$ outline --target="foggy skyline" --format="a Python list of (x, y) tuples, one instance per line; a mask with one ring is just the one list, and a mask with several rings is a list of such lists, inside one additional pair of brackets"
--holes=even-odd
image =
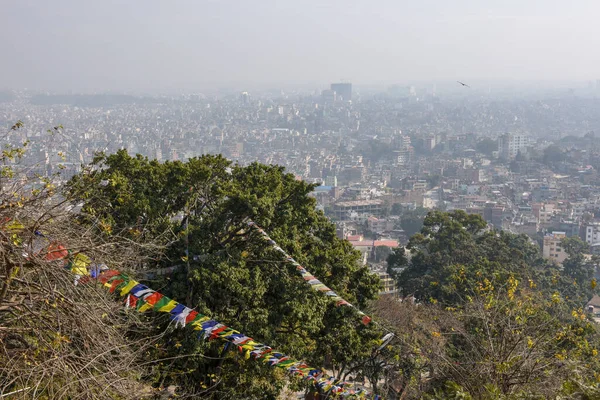
[(132, 90), (142, 91), (197, 90), (227, 86), (264, 86), (290, 83), (323, 86), (342, 79), (358, 84), (390, 84), (400, 82), (436, 80), (600, 80), (600, 28), (596, 20), (600, 5), (590, 0), (572, 2), (541, 0), (484, 2), (472, 0), (451, 2), (427, 0), (421, 1), (327, 1), (278, 2), (274, 0), (248, 1), (74, 1), (0, 0), (0, 8), (5, 17), (0, 27), (0, 51), (4, 58), (0, 66), (0, 88), (76, 91)]

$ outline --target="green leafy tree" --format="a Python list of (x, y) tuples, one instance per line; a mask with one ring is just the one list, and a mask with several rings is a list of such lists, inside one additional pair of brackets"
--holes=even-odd
[(387, 260), (388, 256), (391, 254), (392, 250), (390, 247), (386, 246), (379, 246), (375, 247), (375, 262), (381, 262)]
[(392, 250), (392, 252), (388, 255), (387, 260), (387, 273), (396, 279), (401, 270), (407, 265), (408, 261), (406, 256), (404, 247), (399, 247)]
[(563, 269), (565, 273), (581, 282), (589, 280), (593, 277), (593, 265), (587, 264), (585, 255), (589, 250), (589, 245), (577, 237), (573, 237), (569, 238), (565, 238), (561, 241), (561, 245), (569, 257), (563, 263)]
[[(180, 270), (164, 282), (153, 282), (153, 286), (162, 287), (164, 293), (228, 325), (280, 350), (318, 365), (327, 366), (340, 374), (356, 366), (356, 361), (369, 355), (380, 333), (371, 327), (358, 327), (355, 312), (349, 307), (336, 308), (322, 294), (311, 289), (298, 274), (294, 267), (246, 225), (248, 217), (261, 225), (278, 244), (335, 291), (360, 308), (364, 308), (379, 292), (379, 279), (358, 263), (359, 255), (349, 243), (336, 237), (335, 227), (315, 206), (315, 200), (308, 196), (314, 187), (285, 173), (283, 168), (255, 163), (245, 167), (234, 165), (220, 156), (205, 156), (187, 161), (158, 163), (139, 156), (131, 157), (124, 150), (112, 155), (98, 155), (91, 168), (69, 182), (70, 197), (84, 201), (83, 214), (88, 223), (103, 220), (111, 232), (129, 230), (132, 224), (138, 228), (128, 233), (133, 237), (162, 235), (168, 243), (167, 249), (154, 267), (182, 265)], [(282, 375), (272, 369), (256, 366), (233, 351), (224, 351), (222, 343), (200, 342), (185, 332), (175, 331), (169, 340), (181, 343), (181, 347), (167, 346), (161, 357), (176, 357), (174, 362), (156, 368), (156, 385), (177, 385), (185, 393), (217, 398), (275, 398), (283, 386)], [(213, 374), (216, 384), (209, 382)]]
[[(597, 355), (600, 348), (600, 333), (597, 325), (590, 320), (581, 307), (575, 308), (560, 291), (561, 281), (550, 282), (548, 287), (539, 287), (534, 279), (521, 279), (526, 273), (515, 264), (503, 270), (504, 263), (495, 264), (484, 256), (485, 252), (476, 250), (475, 261), (470, 265), (450, 265), (444, 268), (445, 282), (437, 284), (429, 292), (430, 298), (416, 307), (409, 301), (401, 302), (380, 299), (376, 306), (377, 315), (394, 331), (396, 339), (383, 351), (380, 358), (386, 365), (386, 379), (397, 383), (389, 389), (388, 397), (421, 398), (458, 398), (491, 399), (553, 398), (558, 393), (571, 396), (578, 392), (592, 394), (599, 390), (596, 372), (588, 373), (583, 371), (597, 371), (600, 366)], [(530, 270), (532, 276), (536, 276), (537, 266), (528, 262), (530, 249), (522, 246), (528, 243), (515, 235), (511, 241), (508, 236), (498, 246), (512, 246), (512, 253), (521, 250), (516, 256), (527, 262), (521, 265)], [(475, 247), (485, 247), (489, 241), (477, 242)]]
[(471, 284), (478, 275), (501, 274), (515, 274), (521, 280), (526, 280), (548, 272), (545, 261), (541, 258), (538, 248), (530, 242), (526, 236), (488, 230), (486, 222), (479, 215), (469, 215), (462, 211), (448, 213), (433, 211), (426, 217), (421, 232), (411, 238), (406, 248), (411, 252), (411, 260), (397, 279), (404, 295), (415, 295), (420, 301), (438, 301), (452, 305), (461, 303), (465, 301), (460, 283), (449, 278), (459, 272), (464, 275), (464, 284)]
[(390, 212), (391, 215), (401, 215), (402, 213), (402, 205), (399, 203), (393, 203)]
[(543, 162), (547, 164), (554, 164), (562, 162), (566, 159), (565, 153), (563, 151), (559, 146), (555, 145), (551, 145), (544, 149), (543, 156)]
[[(405, 302), (379, 300), (375, 307), (377, 314), (395, 334), (395, 339), (381, 352), (379, 359), (385, 366), (384, 380), (397, 383), (388, 387), (388, 397), (419, 398), (509, 399), (550, 398), (558, 393), (566, 399), (584, 393), (592, 397), (598, 391), (600, 332), (597, 326), (582, 309), (593, 285), (593, 262), (584, 257), (586, 244), (577, 239), (564, 240), (563, 245), (570, 256), (562, 270), (543, 259), (537, 246), (528, 237), (489, 229), (481, 217), (458, 211), (448, 213), (433, 211), (426, 217), (421, 232), (412, 237), (407, 248), (412, 254), (409, 260), (400, 249), (388, 256), (388, 264), (394, 272), (401, 269), (397, 279)], [(410, 300), (410, 294), (416, 297), (417, 307)]]
[(494, 151), (498, 151), (498, 143), (497, 141), (490, 138), (485, 138), (479, 141), (478, 140), (476, 147), (477, 151), (481, 153), (486, 155), (491, 156)]
[(400, 226), (406, 233), (409, 237), (419, 232), (423, 226), (423, 221), (428, 212), (424, 207), (420, 207), (415, 210), (406, 212), (401, 215), (401, 219)]
[(562, 239), (561, 245), (568, 254), (568, 258), (562, 262), (561, 284), (561, 291), (568, 299), (574, 307), (583, 307), (592, 297), (597, 292), (597, 283), (594, 277), (598, 262), (597, 257), (590, 257), (585, 255), (589, 250), (589, 245), (576, 237)]

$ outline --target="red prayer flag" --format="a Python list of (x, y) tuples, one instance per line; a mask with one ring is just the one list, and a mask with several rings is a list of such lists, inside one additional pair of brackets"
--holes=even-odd
[(186, 324), (190, 323), (197, 317), (198, 313), (198, 312), (194, 310), (190, 312), (186, 318), (185, 322)]
[(53, 243), (55, 244), (51, 244), (48, 248), (48, 252), (45, 258), (46, 261), (51, 261), (63, 259), (67, 257), (68, 256), (68, 252), (65, 247), (57, 243)]
[(103, 284), (107, 283), (108, 280), (112, 277), (118, 275), (120, 275), (120, 272), (116, 270), (109, 270), (102, 272), (98, 278), (98, 281)]
[(154, 306), (163, 296), (161, 293), (155, 292), (153, 293), (144, 299), (144, 301), (152, 306)]
[(117, 286), (124, 282), (124, 280), (122, 279), (115, 279), (112, 283), (110, 288), (109, 291), (110, 293), (114, 293), (114, 290), (115, 292)]

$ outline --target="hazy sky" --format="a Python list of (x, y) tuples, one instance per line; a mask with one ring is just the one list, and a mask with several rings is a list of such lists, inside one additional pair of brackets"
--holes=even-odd
[(417, 80), (532, 79), (588, 80), (600, 78), (600, 1), (591, 0), (295, 0), (0, 0), (0, 55), (0, 88), (21, 88), (59, 90), (201, 90), (206, 87), (292, 83), (321, 85), (341, 78), (359, 84), (406, 82)]

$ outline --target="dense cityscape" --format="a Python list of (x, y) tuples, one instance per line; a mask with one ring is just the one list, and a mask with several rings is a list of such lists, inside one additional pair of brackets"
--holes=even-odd
[[(353, 92), (352, 83), (337, 83), (319, 93), (268, 93), (255, 96), (247, 91), (221, 96), (138, 97), (125, 95), (67, 95), (6, 93), (0, 106), (0, 122), (7, 127), (21, 119), (25, 128), (8, 137), (14, 145), (30, 140), (27, 164), (37, 166), (30, 172), (44, 175), (59, 171), (65, 179), (79, 172), (82, 165), (91, 161), (96, 151), (112, 153), (120, 149), (161, 161), (184, 160), (204, 154), (221, 154), (243, 165), (255, 162), (281, 165), (301, 179), (317, 185), (313, 192), (319, 207), (337, 224), (339, 237), (349, 240), (386, 283), (385, 291), (396, 291), (384, 265), (389, 249), (405, 244), (417, 230), (428, 209), (461, 210), (482, 216), (492, 227), (526, 235), (539, 245), (544, 256), (560, 264), (567, 256), (559, 244), (561, 238), (577, 236), (588, 243), (593, 254), (600, 254), (600, 143), (595, 136), (600, 130), (600, 116), (597, 112), (600, 85), (593, 82), (576, 93), (572, 90), (497, 100), (493, 94), (437, 96), (434, 85), (418, 90), (413, 86), (391, 86), (385, 91), (362, 95)], [(47, 130), (60, 125), (59, 131)]]

